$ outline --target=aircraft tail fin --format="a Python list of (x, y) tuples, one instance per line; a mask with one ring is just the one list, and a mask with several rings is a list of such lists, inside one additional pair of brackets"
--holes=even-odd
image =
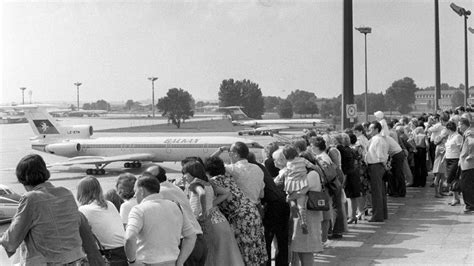
[(243, 112), (243, 111), (241, 106), (228, 106), (226, 107), (219, 107), (219, 111), (223, 112), (230, 117), (232, 121), (247, 120), (251, 119)]
[(21, 106), (17, 106), (17, 108), (22, 108), (29, 123), (32, 129), (36, 136), (43, 138), (53, 137), (57, 138), (62, 136), (60, 129), (61, 127), (47, 111), (46, 106), (38, 105), (23, 105)]

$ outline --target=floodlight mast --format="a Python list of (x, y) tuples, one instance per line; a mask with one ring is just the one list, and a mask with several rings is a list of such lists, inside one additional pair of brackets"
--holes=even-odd
[(157, 77), (148, 77), (148, 81), (149, 79), (152, 83), (152, 114), (154, 119), (155, 115), (155, 109), (154, 98), (155, 100), (154, 91), (154, 82), (159, 78)]
[(467, 20), (469, 15), (471, 15), (471, 11), (459, 6), (451, 2), (450, 6), (454, 12), (458, 14), (460, 16), (464, 16), (464, 28), (465, 48), (465, 79), (464, 104), (465, 106), (469, 106), (469, 93), (468, 72), (468, 49), (467, 28)]
[(354, 28), (357, 30), (363, 34), (364, 34), (365, 44), (365, 121), (368, 122), (368, 87), (367, 68), (367, 34), (372, 32), (372, 29), (369, 27), (361, 27), (357, 28)]

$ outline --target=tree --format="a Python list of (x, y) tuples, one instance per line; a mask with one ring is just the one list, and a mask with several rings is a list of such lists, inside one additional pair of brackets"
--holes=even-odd
[(104, 110), (109, 111), (110, 109), (110, 104), (106, 101), (102, 99), (96, 102), (88, 103), (83, 104), (83, 110)]
[(405, 78), (395, 81), (392, 84), (386, 91), (385, 98), (385, 102), (386, 106), (391, 110), (396, 110), (403, 114), (405, 114), (411, 111), (411, 106), (409, 106), (415, 102), (415, 93), (418, 89), (412, 78), (406, 77)]
[(259, 87), (259, 85), (249, 80), (235, 81), (232, 78), (227, 80), (223, 80), (220, 86), (219, 93), (218, 92), (219, 100), (219, 106), (223, 107), (228, 106), (242, 106), (244, 111), (249, 117), (256, 118), (260, 118), (264, 111), (264, 101), (261, 90)]
[(280, 97), (274, 96), (263, 96), (264, 102), (264, 108), (266, 112), (275, 112), (277, 108), (280, 104), (282, 100)]
[[(384, 93), (368, 93), (367, 96), (367, 104), (368, 114), (372, 114), (377, 111), (382, 111), (386, 110), (385, 103), (385, 98), (383, 94)], [(357, 110), (361, 112), (365, 112), (365, 93), (364, 93), (360, 95), (355, 95), (355, 102), (357, 105)]]
[(172, 88), (167, 92), (167, 96), (159, 99), (158, 102), (157, 107), (160, 112), (162, 112), (162, 116), (167, 117), (169, 121), (170, 121), (180, 129), (181, 123), (195, 115), (193, 110), (194, 106), (194, 100), (190, 93), (180, 88)]
[(126, 110), (127, 108), (130, 112), (132, 108), (135, 104), (135, 102), (133, 100), (129, 99), (125, 104)]
[(288, 94), (287, 100), (288, 100), (293, 104), (291, 105), (296, 106), (297, 103), (300, 103), (308, 101), (315, 101), (317, 98), (315, 94), (314, 93), (302, 90), (298, 90), (291, 92), (289, 96)]
[(278, 106), (277, 110), (280, 117), (281, 118), (292, 118), (293, 116), (293, 108), (291, 102), (288, 100), (282, 100), (281, 104)]
[(454, 108), (459, 106), (463, 106), (464, 104), (464, 93), (460, 90), (456, 90), (453, 94), (451, 98), (451, 106)]

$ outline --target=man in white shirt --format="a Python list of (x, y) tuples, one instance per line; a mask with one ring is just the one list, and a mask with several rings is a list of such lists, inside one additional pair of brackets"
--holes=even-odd
[(154, 177), (160, 182), (160, 191), (158, 195), (162, 198), (176, 202), (180, 204), (182, 208), (184, 216), (186, 216), (190, 221), (195, 230), (195, 234), (197, 235), (195, 244), (192, 252), (186, 261), (184, 265), (203, 265), (205, 262), (207, 254), (207, 247), (203, 237), (203, 233), (201, 227), (199, 223), (193, 214), (189, 201), (185, 194), (179, 187), (168, 181), (166, 174), (166, 170), (158, 165), (154, 165), (147, 168), (143, 174)]
[(245, 143), (241, 142), (236, 142), (230, 147), (221, 147), (211, 156), (219, 156), (223, 151), (228, 151), (232, 164), (225, 165), (227, 175), (228, 174), (233, 178), (244, 193), (251, 201), (257, 205), (259, 205), (261, 199), (264, 195), (264, 172), (256, 165), (250, 164), (247, 159), (249, 152), (249, 150)]
[[(130, 213), (125, 235), (125, 249), (128, 261), (130, 265), (136, 265), (134, 263), (167, 265), (183, 265), (186, 260), (191, 253), (195, 244), (196, 236), (195, 231), (191, 223), (183, 213), (180, 206), (175, 202), (163, 199), (158, 195), (160, 188), (160, 183), (156, 178), (149, 176), (141, 176), (135, 184), (135, 194), (139, 204), (133, 207)], [(183, 237), (180, 248), (179, 249), (181, 236)]]
[(372, 122), (369, 127), (368, 134), (372, 136), (369, 142), (369, 147), (366, 156), (366, 161), (368, 165), (368, 173), (370, 177), (373, 213), (373, 215), (369, 222), (382, 222), (388, 218), (387, 200), (383, 178), (385, 172), (385, 168), (388, 158), (388, 150), (389, 148), (385, 138), (379, 134), (383, 128), (379, 122)]

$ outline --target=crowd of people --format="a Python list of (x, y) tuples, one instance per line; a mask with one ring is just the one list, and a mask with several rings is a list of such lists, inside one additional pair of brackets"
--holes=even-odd
[[(11, 225), (0, 239), (0, 243), (11, 257), (16, 251), (24, 265), (271, 265), (274, 258), (276, 265), (313, 265), (314, 253), (322, 252), (330, 239), (342, 238), (349, 224), (356, 224), (360, 221), (381, 222), (388, 219), (387, 196), (402, 197), (406, 196), (406, 187), (425, 187), (429, 170), (433, 172), (434, 197), (440, 198), (452, 194), (451, 206), (459, 205), (462, 193), (465, 213), (474, 211), (474, 135), (470, 113), (460, 109), (453, 113), (446, 112), (413, 118), (387, 119), (382, 112), (375, 113), (377, 121), (357, 125), (340, 133), (318, 135), (310, 130), (304, 137), (282, 147), (277, 143), (270, 143), (264, 149), (266, 157), (262, 165), (257, 162), (254, 155), (244, 143), (238, 141), (229, 147), (220, 147), (210, 158), (187, 157), (182, 162), (182, 178), (172, 181), (167, 177), (165, 169), (158, 165), (150, 165), (139, 177), (127, 172), (118, 176), (114, 190), (104, 192), (99, 181), (94, 176), (86, 176), (78, 182), (76, 199), (67, 188), (53, 186), (48, 180), (50, 175), (41, 156), (34, 154), (22, 158), (15, 169), (18, 180), (26, 189)], [(316, 192), (328, 199), (327, 209), (317, 210), (308, 208), (311, 192)], [(228, 154), (231, 163), (225, 164), (221, 157), (224, 152)]]

